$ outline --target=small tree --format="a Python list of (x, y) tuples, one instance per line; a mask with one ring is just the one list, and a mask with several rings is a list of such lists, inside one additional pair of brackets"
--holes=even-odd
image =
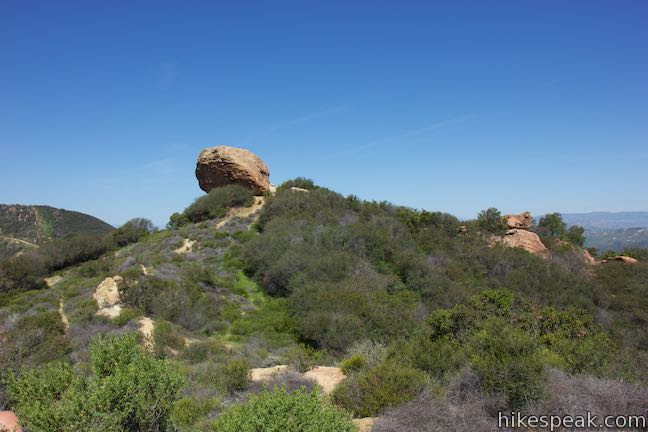
[(120, 246), (124, 246), (138, 241), (155, 230), (155, 226), (149, 219), (141, 218), (135, 218), (130, 220), (113, 232), (113, 239), (116, 245)]
[(567, 226), (563, 219), (561, 214), (557, 212), (548, 214), (540, 218), (538, 225), (538, 229), (543, 236), (551, 237), (556, 238), (562, 238), (567, 231)]
[(18, 378), (11, 373), (7, 381), (9, 392), (14, 402), (15, 409), (24, 426), (33, 432), (80, 430), (96, 432), (117, 430), (162, 432), (174, 430), (170, 420), (170, 413), (174, 402), (178, 399), (183, 380), (179, 370), (174, 364), (154, 357), (143, 351), (134, 334), (120, 337), (110, 336), (98, 338), (91, 346), (92, 370), (90, 377), (84, 377), (72, 366), (65, 363), (51, 364), (41, 369), (24, 370)]
[(583, 247), (585, 240), (584, 228), (577, 225), (575, 225), (570, 227), (564, 235), (562, 239), (576, 246)]
[(493, 234), (499, 235), (503, 234), (506, 230), (506, 225), (499, 210), (495, 208), (489, 208), (489, 209), (481, 211), (478, 216), (477, 223), (478, 227), (483, 230), (489, 232)]

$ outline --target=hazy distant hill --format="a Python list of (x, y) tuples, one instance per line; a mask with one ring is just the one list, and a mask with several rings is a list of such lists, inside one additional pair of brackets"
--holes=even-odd
[(104, 233), (115, 229), (110, 225), (95, 217), (78, 212), (59, 209), (47, 206), (9, 205), (0, 204), (0, 255), (11, 255), (27, 247), (38, 245), (53, 238), (64, 237), (68, 235), (85, 233), (90, 234)]
[(594, 212), (590, 213), (570, 214), (563, 214), (564, 219), (568, 225), (578, 225), (583, 226), (586, 230), (586, 247), (595, 247), (602, 251), (611, 249), (619, 251), (626, 248), (633, 247), (648, 247), (648, 212)]
[(648, 228), (648, 212), (593, 212), (589, 213), (581, 213), (563, 214), (563, 218), (568, 225), (579, 225), (584, 227), (589, 230), (603, 230), (633, 228)]

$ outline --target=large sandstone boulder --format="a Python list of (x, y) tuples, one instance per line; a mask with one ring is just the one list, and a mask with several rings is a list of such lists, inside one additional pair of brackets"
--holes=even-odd
[(548, 250), (544, 244), (543, 244), (538, 235), (532, 232), (520, 229), (509, 229), (506, 233), (502, 240), (503, 244), (510, 247), (516, 247), (524, 249), (533, 254), (544, 258), (548, 258), (549, 254)]
[(270, 171), (264, 161), (248, 150), (226, 146), (218, 146), (204, 149), (200, 154), (197, 161), (196, 174), (201, 189), (207, 192), (215, 188), (232, 184), (239, 184), (250, 188), (260, 194), (271, 190), (272, 186), (269, 179)]
[(504, 215), (505, 222), (508, 228), (513, 229), (526, 229), (530, 228), (533, 222), (532, 216), (530, 212), (526, 211), (526, 212), (516, 215)]
[(0, 431), (17, 432), (22, 432), (23, 430), (20, 425), (18, 417), (11, 411), (0, 411)]

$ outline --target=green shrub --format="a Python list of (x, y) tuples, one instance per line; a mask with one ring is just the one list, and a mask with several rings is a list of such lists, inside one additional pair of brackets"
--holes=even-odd
[(167, 228), (172, 229), (177, 229), (190, 223), (191, 223), (191, 220), (184, 214), (179, 213), (175, 212), (170, 217), (169, 221), (167, 225)]
[(185, 339), (174, 327), (170, 322), (159, 320), (155, 322), (153, 337), (155, 350), (158, 355), (165, 355), (168, 347), (173, 350), (180, 350), (184, 348), (186, 343)]
[(428, 380), (426, 375), (421, 371), (405, 365), (395, 360), (388, 360), (369, 370), (352, 375), (342, 382), (332, 393), (333, 402), (352, 412), (357, 417), (365, 417), (376, 416), (388, 408), (399, 405), (410, 400), (425, 388)]
[(346, 375), (356, 372), (362, 369), (367, 366), (367, 361), (361, 354), (355, 354), (344, 360), (341, 364), (341, 368), (342, 372)]
[(290, 350), (285, 354), (286, 364), (298, 372), (306, 372), (316, 366), (321, 357), (321, 353), (311, 347), (305, 345), (301, 345)]
[(254, 192), (249, 188), (239, 185), (227, 185), (229, 186), (220, 187), (213, 189), (206, 195), (198, 198), (184, 211), (183, 215), (193, 223), (225, 216), (228, 209), (235, 206), (250, 206), (253, 202)]
[(445, 381), (452, 373), (458, 371), (466, 361), (467, 356), (466, 351), (460, 342), (453, 338), (449, 337), (441, 337), (433, 340), (424, 334), (420, 334), (411, 338), (405, 345), (402, 351), (394, 353), (397, 358), (402, 356), (405, 361), (409, 361), (412, 366), (426, 372), (432, 377), (441, 382)]
[(522, 408), (540, 399), (544, 393), (544, 387), (545, 369), (538, 343), (526, 333), (514, 327), (502, 319), (492, 319), (487, 322), (482, 330), (475, 334), (472, 342), (474, 351), (471, 361), (473, 369), (479, 374), (483, 391), (504, 395), (509, 408), (514, 409)]
[(170, 412), (183, 384), (183, 380), (177, 367), (165, 361), (156, 359), (144, 352), (139, 345), (135, 336), (129, 335), (120, 337), (100, 337), (92, 345), (92, 374), (87, 379), (71, 366), (64, 363), (52, 364), (41, 369), (23, 370), (20, 376), (9, 375), (8, 388), (14, 402), (14, 407), (24, 426), (33, 432), (42, 432), (76, 430), (105, 431), (120, 430), (149, 431), (171, 431)]
[(226, 363), (219, 368), (220, 382), (224, 390), (228, 392), (232, 392), (244, 389), (249, 384), (249, 363), (243, 359), (235, 359)]
[(477, 219), (477, 226), (481, 229), (487, 232), (497, 235), (502, 235), (506, 230), (506, 225), (501, 214), (499, 210), (495, 208), (490, 208), (480, 212)]
[(213, 432), (355, 432), (357, 429), (348, 414), (330, 405), (323, 399), (319, 397), (317, 390), (310, 392), (303, 390), (288, 393), (285, 388), (275, 388), (272, 392), (266, 391), (259, 394), (253, 395), (245, 403), (234, 406), (223, 412), (212, 426)]
[(142, 218), (133, 218), (119, 228), (112, 232), (113, 241), (119, 248), (139, 241), (146, 236), (156, 230), (153, 224), (150, 220)]
[(202, 418), (206, 416), (212, 411), (216, 410), (221, 405), (221, 399), (218, 397), (211, 398), (203, 401), (190, 397), (185, 397), (175, 402), (172, 409), (171, 417), (175, 426), (184, 427), (189, 427), (193, 425)]
[(113, 319), (113, 323), (118, 326), (121, 327), (125, 325), (133, 319), (141, 315), (139, 311), (135, 309), (129, 307), (122, 309), (120, 313), (117, 317)]
[(277, 187), (277, 193), (289, 189), (293, 187), (296, 187), (309, 190), (313, 190), (319, 187), (314, 184), (313, 180), (307, 178), (301, 177), (297, 177), (297, 178), (286, 181)]

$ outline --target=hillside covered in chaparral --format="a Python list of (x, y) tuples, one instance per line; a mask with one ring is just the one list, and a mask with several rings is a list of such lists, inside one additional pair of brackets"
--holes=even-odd
[(498, 413), (557, 414), (583, 415), (587, 412), (644, 415), (648, 412), (648, 250), (634, 247), (620, 254), (585, 249), (584, 228), (567, 224), (557, 212), (535, 220), (529, 212), (504, 216), (496, 208), (484, 209), (475, 220), (461, 220), (436, 208), (421, 210), (345, 196), (302, 177), (274, 186), (266, 162), (247, 150), (223, 146), (207, 148), (199, 155), (195, 174), (204, 195), (172, 215), (164, 230), (139, 217), (116, 229), (90, 216), (43, 207), (0, 206), (1, 235), (33, 244), (16, 251), (7, 242), (0, 266), (0, 411), (0, 428), (17, 421), (25, 431), (144, 431), (431, 432), (499, 431)]
[(81, 213), (47, 206), (15, 205), (0, 204), (0, 257), (15, 255), (23, 250), (36, 248), (47, 241), (72, 235), (93, 235), (106, 233), (114, 229), (111, 225), (95, 217)]

